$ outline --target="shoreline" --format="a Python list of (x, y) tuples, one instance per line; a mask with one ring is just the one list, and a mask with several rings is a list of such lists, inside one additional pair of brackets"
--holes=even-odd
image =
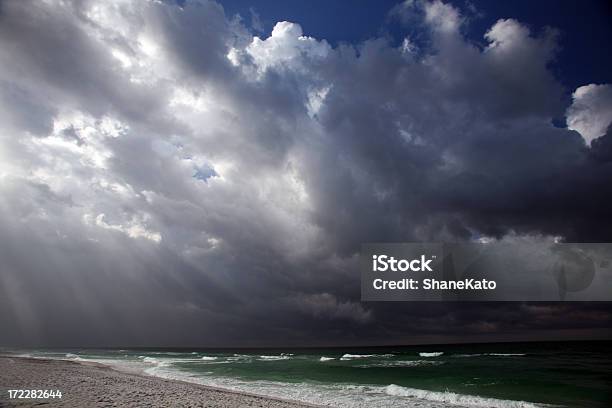
[[(51, 407), (94, 406), (142, 406), (157, 407), (180, 406), (203, 407), (221, 407), (226, 408), (242, 406), (276, 408), (320, 408), (320, 406), (304, 402), (272, 397), (209, 386), (182, 380), (168, 379), (133, 370), (121, 370), (115, 367), (95, 362), (37, 358), (6, 355), (0, 355), (0, 406), (20, 407), (42, 404)], [(24, 389), (61, 390), (62, 399), (9, 399), (8, 389)]]

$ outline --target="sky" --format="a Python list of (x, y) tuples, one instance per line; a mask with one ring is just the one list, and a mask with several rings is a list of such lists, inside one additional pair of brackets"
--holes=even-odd
[(539, 245), (555, 242), (612, 242), (612, 223), (612, 86), (609, 44), (611, 38), (610, 9), (602, 2), (478, 2), (423, 0), (396, 2), (169, 2), (64, 0), (0, 1), (0, 328), (0, 346), (181, 346), (216, 347), (363, 345), (611, 338), (612, 307), (605, 303), (400, 303), (360, 302), (358, 257), (362, 242), (467, 242), (483, 240)]
[[(559, 81), (572, 89), (588, 83), (610, 83), (612, 57), (609, 52), (604, 52), (612, 35), (610, 20), (612, 16), (612, 7), (609, 2), (601, 0), (590, 0), (586, 2), (578, 0), (540, 0), (536, 1), (520, 0), (509, 2), (500, 1), (496, 2), (477, 0), (451, 2), (460, 9), (469, 22), (460, 29), (474, 44), (487, 45), (482, 36), (500, 18), (513, 18), (537, 32), (551, 26), (560, 31), (560, 47), (557, 51), (553, 71)], [(340, 43), (357, 43), (380, 36), (388, 36), (394, 44), (399, 45), (407, 33), (411, 33), (414, 29), (390, 17), (388, 12), (400, 2), (395, 0), (357, 1), (350, 8), (347, 1), (335, 1), (315, 0), (307, 2), (297, 1), (273, 1), (228, 0), (221, 2), (229, 15), (239, 14), (243, 19), (244, 24), (257, 33), (262, 29), (269, 33), (277, 22), (285, 20), (298, 22), (307, 29), (307, 34), (316, 38), (324, 38), (334, 46)]]

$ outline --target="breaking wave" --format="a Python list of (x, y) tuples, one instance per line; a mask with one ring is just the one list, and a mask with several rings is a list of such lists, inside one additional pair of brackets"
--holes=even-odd
[(271, 361), (286, 360), (290, 358), (290, 355), (284, 354), (280, 354), (282, 355), (260, 355), (258, 359), (260, 361)]
[(386, 393), (390, 395), (402, 397), (411, 397), (434, 402), (471, 407), (494, 408), (537, 408), (547, 406), (523, 401), (506, 400), (454, 393), (446, 391), (444, 392), (430, 391), (399, 386), (392, 384), (386, 387)]
[(527, 354), (523, 353), (489, 353), (486, 355), (493, 356), (524, 356)]
[(363, 355), (353, 354), (344, 354), (341, 358), (341, 360), (355, 359), (360, 358), (366, 358), (373, 357), (376, 355), (372, 354)]
[(476, 353), (474, 354), (456, 354), (451, 357), (459, 358), (478, 357), (488, 356), (499, 357), (527, 356), (526, 355), (528, 354), (524, 353)]
[(443, 352), (421, 352), (420, 351), (419, 356), (424, 357), (438, 357), (443, 355), (445, 353)]
[(360, 368), (364, 368), (387, 367), (409, 367), (426, 366), (441, 365), (445, 363), (441, 361), (421, 360), (400, 360), (398, 361), (386, 361), (367, 364), (359, 365), (355, 367)]
[(339, 359), (344, 361), (349, 360), (355, 359), (370, 358), (376, 357), (381, 358), (386, 358), (395, 356), (392, 354), (345, 354)]

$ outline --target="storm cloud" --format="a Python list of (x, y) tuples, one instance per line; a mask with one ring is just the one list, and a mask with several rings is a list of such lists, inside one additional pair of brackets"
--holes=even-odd
[(463, 35), (467, 20), (459, 8), (439, 1), (407, 1), (390, 10), (389, 19), (419, 26), (427, 42), (406, 37), (399, 45), (386, 37), (336, 46), (312, 36), (296, 22), (278, 22), (270, 34), (253, 31), (212, 1), (188, 1), (182, 6), (161, 2), (126, 1), (8, 1), (0, 2), (0, 323), (0, 343), (11, 345), (262, 345), (373, 344), (400, 342), (515, 339), (610, 334), (612, 310), (604, 304), (543, 305), (513, 304), (428, 305), (359, 303), (358, 251), (362, 242), (514, 240), (585, 242), (612, 241), (612, 133), (612, 102), (609, 84), (590, 84), (568, 91), (556, 78), (551, 67), (560, 45), (558, 32), (551, 28), (536, 33), (517, 20), (500, 18), (477, 43)]

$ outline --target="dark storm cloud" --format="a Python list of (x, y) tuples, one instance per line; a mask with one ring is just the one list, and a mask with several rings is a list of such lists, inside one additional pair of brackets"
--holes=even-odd
[[(298, 24), (283, 22), (261, 40), (215, 2), (188, 2), (183, 8), (165, 3), (118, 1), (106, 2), (3, 2), (0, 11), (0, 189), (0, 306), (1, 342), (8, 344), (149, 345), (203, 345), (356, 344), (475, 339), (529, 338), (532, 331), (585, 336), (610, 327), (612, 314), (606, 305), (436, 304), (421, 305), (360, 303), (357, 252), (362, 242), (383, 241), (505, 239), (546, 244), (559, 237), (572, 241), (610, 241), (610, 132), (603, 136), (612, 118), (609, 85), (588, 85), (575, 91), (570, 105), (551, 71), (558, 35), (550, 29), (536, 36), (516, 20), (499, 20), (478, 45), (463, 37), (462, 26), (469, 23), (460, 10), (440, 2), (413, 2), (396, 10), (418, 20), (426, 41), (417, 45), (408, 37), (399, 48), (382, 38), (333, 48), (325, 41), (306, 36)], [(551, 125), (567, 111), (569, 129)]]

